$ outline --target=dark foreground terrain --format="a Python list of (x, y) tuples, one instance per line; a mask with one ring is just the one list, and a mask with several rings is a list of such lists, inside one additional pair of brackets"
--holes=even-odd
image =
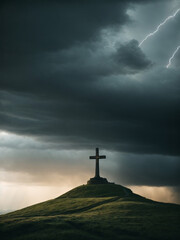
[(63, 240), (74, 239), (83, 240), (111, 240), (115, 239), (124, 240), (153, 240), (157, 239), (168, 240), (175, 240), (180, 239), (180, 205), (160, 203), (149, 200), (132, 193), (131, 190), (115, 184), (108, 184), (104, 185), (85, 185), (78, 187), (55, 199), (38, 204), (10, 213), (0, 216), (0, 240), (15, 240)]

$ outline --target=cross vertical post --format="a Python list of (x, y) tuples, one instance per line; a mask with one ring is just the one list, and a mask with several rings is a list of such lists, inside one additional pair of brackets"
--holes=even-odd
[(100, 177), (99, 172), (99, 148), (96, 148), (96, 164), (95, 173), (95, 177)]

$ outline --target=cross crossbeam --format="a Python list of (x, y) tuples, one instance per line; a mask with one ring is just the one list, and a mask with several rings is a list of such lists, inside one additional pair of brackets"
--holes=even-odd
[(98, 178), (100, 177), (99, 168), (99, 159), (104, 159), (107, 157), (104, 155), (99, 155), (99, 148), (96, 148), (96, 155), (94, 156), (90, 156), (89, 159), (96, 159), (95, 172), (95, 177)]

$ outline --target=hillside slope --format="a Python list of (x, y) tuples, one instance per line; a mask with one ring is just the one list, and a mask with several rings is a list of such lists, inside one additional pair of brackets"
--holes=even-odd
[(16, 240), (36, 240), (71, 239), (100, 239), (112, 239), (131, 240), (136, 239), (140, 240), (147, 239), (171, 239), (175, 240), (180, 238), (179, 222), (180, 218), (180, 205), (160, 203), (149, 200), (135, 194), (129, 189), (119, 185), (113, 184), (105, 185), (85, 185), (78, 187), (55, 199), (38, 204), (10, 213), (0, 216), (0, 233), (1, 239)]

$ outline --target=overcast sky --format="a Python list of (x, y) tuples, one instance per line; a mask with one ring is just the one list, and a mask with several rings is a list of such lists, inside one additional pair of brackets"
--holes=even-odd
[[(107, 155), (107, 160), (101, 160), (101, 175), (116, 183), (128, 186), (147, 197), (163, 201), (180, 202), (180, 149), (179, 145), (180, 131), (180, 52), (177, 48), (180, 44), (180, 11), (176, 13), (180, 6), (180, 0), (101, 0), (34, 1), (28, 1), (4, 1), (0, 6), (0, 56), (0, 182), (0, 209), (14, 209), (57, 196), (68, 189), (84, 183), (94, 175), (94, 162), (87, 159), (90, 155), (94, 154), (95, 147), (100, 147), (100, 153)], [(158, 31), (140, 44), (145, 37), (156, 30)], [(174, 52), (174, 56), (167, 69), (167, 65)], [(166, 18), (174, 15), (165, 22)], [(157, 30), (157, 26), (163, 23)]]

